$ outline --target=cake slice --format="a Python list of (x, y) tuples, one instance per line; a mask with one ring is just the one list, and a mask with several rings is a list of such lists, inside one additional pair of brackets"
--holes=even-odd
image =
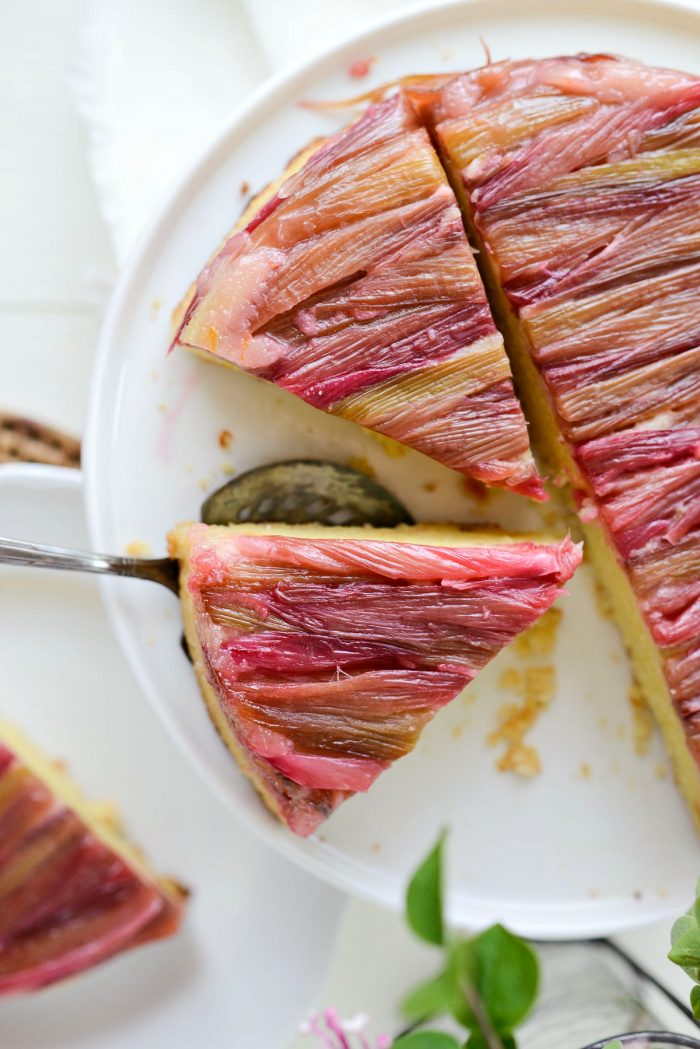
[(600, 54), (539, 61), (506, 62), (480, 69), (418, 94), (461, 200), (506, 340), (521, 395), (541, 457), (560, 481), (568, 480), (597, 572), (609, 595), (633, 659), (636, 675), (663, 731), (680, 783), (700, 823), (700, 183), (700, 79)]
[(454, 698), (496, 653), (549, 608), (580, 561), (580, 549), (568, 539), (557, 542), (466, 531), (442, 526), (408, 526), (387, 530), (268, 525), (230, 526), (182, 525), (170, 534), (170, 553), (181, 561), (182, 603), (188, 646), (208, 710), (222, 738), (269, 808), (297, 834), (310, 835), (348, 796), (368, 789), (380, 773), (413, 748), (424, 727), (438, 709)]
[(258, 199), (212, 261), (205, 267), (181, 308), (175, 343), (269, 380), (326, 412), (344, 417), (405, 444), (473, 478), (542, 499), (545, 495), (529, 447), (526, 423), (513, 390), (510, 367), (463, 229), (458, 206), (427, 134), (406, 97), (401, 94), (370, 107), (358, 121), (297, 159), (281, 183)]
[(86, 970), (123, 950), (173, 934), (179, 927), (183, 912), (184, 891), (174, 882), (150, 873), (140, 852), (126, 843), (115, 824), (114, 816), (84, 801), (60, 767), (47, 761), (13, 727), (0, 722), (0, 995), (33, 991)]

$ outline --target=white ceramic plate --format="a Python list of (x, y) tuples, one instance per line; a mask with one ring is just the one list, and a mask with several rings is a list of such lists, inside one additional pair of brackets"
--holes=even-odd
[[(526, 782), (494, 770), (498, 753), (485, 744), (499, 707), (510, 698), (497, 684), (514, 657), (505, 652), (462, 698), (436, 718), (414, 754), (397, 764), (366, 796), (353, 799), (310, 841), (297, 840), (269, 817), (227, 755), (206, 716), (188, 665), (178, 646), (180, 627), (174, 598), (147, 584), (117, 581), (104, 586), (107, 603), (128, 659), (160, 717), (199, 772), (235, 814), (288, 856), (335, 884), (393, 906), (399, 905), (407, 873), (443, 825), (450, 825), (451, 913), (456, 923), (474, 925), (500, 918), (527, 934), (545, 937), (582, 936), (617, 930), (676, 912), (685, 905), (700, 864), (700, 850), (655, 738), (644, 758), (634, 752), (626, 663), (616, 632), (597, 612), (591, 580), (584, 568), (571, 588), (556, 653), (557, 697), (531, 735), (544, 763), (541, 776)], [(250, 377), (205, 364), (180, 351), (166, 358), (171, 309), (242, 207), (241, 185), (261, 186), (279, 174), (288, 158), (311, 138), (337, 127), (343, 118), (298, 107), (300, 98), (339, 98), (359, 90), (346, 71), (353, 60), (376, 56), (371, 75), (360, 88), (410, 72), (467, 68), (483, 61), (482, 36), (496, 58), (584, 51), (618, 51), (646, 61), (693, 69), (699, 63), (700, 13), (679, 4), (600, 0), (516, 3), (505, 0), (477, 0), (424, 9), (395, 20), (270, 84), (252, 97), (163, 208), (125, 272), (105, 322), (92, 393), (86, 455), (90, 536), (94, 547), (118, 552), (135, 539), (162, 553), (165, 533), (174, 522), (197, 516), (204, 495), (236, 471), (290, 456), (363, 457), (418, 518), (474, 519), (483, 516), (525, 526), (533, 522), (521, 500), (501, 496), (485, 507), (472, 504), (458, 477), (414, 453), (391, 459), (370, 436)], [(218, 445), (222, 429), (234, 434), (230, 449)]]
[[(94, 577), (3, 566), (0, 571), (0, 716), (14, 721), (49, 754), (68, 760), (71, 771), (91, 797), (115, 800), (134, 839), (145, 847), (156, 865), (180, 878), (194, 890), (183, 930), (176, 938), (124, 954), (80, 977), (31, 997), (2, 1001), (0, 1046), (9, 1049), (152, 1049), (166, 1046), (176, 1049), (258, 1049), (285, 1043), (307, 1011), (322, 980), (343, 898), (279, 857), (231, 819), (182, 760), (149, 711), (113, 637)], [(51, 467), (0, 466), (0, 534), (79, 547), (86, 545), (80, 473)]]

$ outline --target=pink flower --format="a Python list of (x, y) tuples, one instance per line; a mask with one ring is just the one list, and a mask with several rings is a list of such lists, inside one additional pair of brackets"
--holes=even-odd
[(300, 1025), (300, 1032), (305, 1035), (312, 1035), (318, 1039), (319, 1049), (390, 1049), (393, 1040), (388, 1035), (380, 1035), (372, 1045), (365, 1034), (368, 1020), (366, 1016), (359, 1014), (351, 1019), (342, 1021), (336, 1010), (328, 1008), (322, 1013), (313, 1012), (308, 1021)]

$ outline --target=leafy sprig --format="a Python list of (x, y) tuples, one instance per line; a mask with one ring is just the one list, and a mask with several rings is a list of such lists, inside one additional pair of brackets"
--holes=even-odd
[(539, 986), (539, 965), (536, 955), (527, 943), (497, 923), (472, 938), (454, 936), (447, 933), (444, 916), (444, 855), (445, 836), (442, 832), (435, 845), (411, 878), (406, 895), (406, 917), (412, 931), (425, 942), (443, 949), (443, 963), (438, 973), (412, 990), (403, 1001), (404, 1016), (415, 1024), (428, 1022), (440, 1016), (451, 1015), (468, 1033), (465, 1043), (439, 1031), (415, 1030), (394, 1042), (395, 1049), (460, 1049), (460, 1045), (473, 1049), (517, 1049), (513, 1031), (529, 1013), (536, 999)]
[(696, 898), (694, 903), (686, 914), (677, 919), (672, 928), (671, 936), (672, 946), (668, 956), (670, 960), (684, 969), (695, 985), (690, 991), (690, 1002), (693, 1014), (696, 1020), (700, 1020), (700, 971), (700, 880), (696, 886)]

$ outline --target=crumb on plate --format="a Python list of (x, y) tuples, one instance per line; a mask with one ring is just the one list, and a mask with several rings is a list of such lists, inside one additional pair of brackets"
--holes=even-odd
[(497, 769), (502, 772), (512, 772), (524, 778), (533, 778), (541, 772), (541, 763), (538, 752), (533, 746), (522, 743), (513, 743), (509, 747), (497, 762)]
[(541, 770), (541, 761), (535, 748), (525, 742), (526, 735), (533, 727), (554, 696), (556, 679), (554, 667), (549, 665), (527, 666), (522, 672), (514, 668), (508, 668), (499, 678), (499, 685), (517, 693), (522, 697), (522, 702), (506, 704), (499, 710), (497, 727), (486, 737), (489, 747), (503, 742), (507, 748), (497, 763), (498, 771), (510, 771), (525, 777), (536, 776)]

